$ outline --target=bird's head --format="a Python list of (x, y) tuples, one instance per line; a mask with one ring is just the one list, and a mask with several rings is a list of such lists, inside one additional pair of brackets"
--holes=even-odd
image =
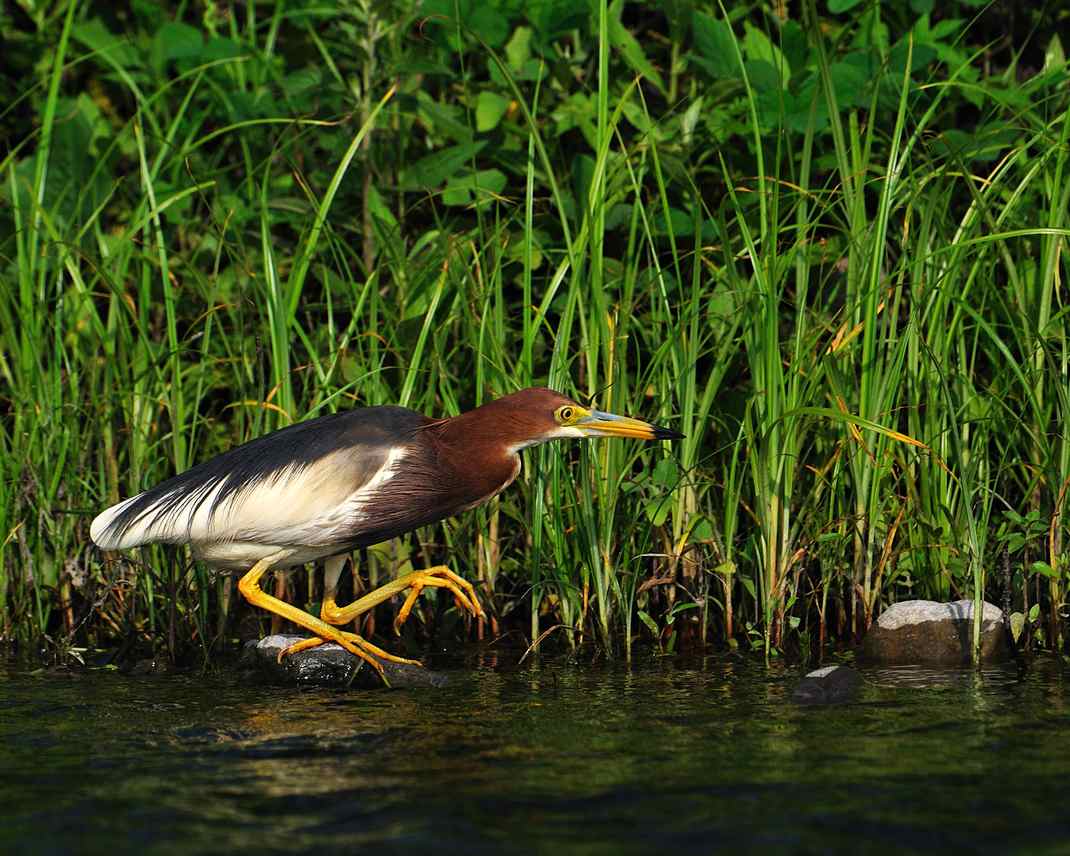
[(556, 439), (574, 438), (620, 437), (653, 440), (677, 439), (683, 437), (679, 432), (636, 419), (588, 408), (557, 392), (546, 388), (528, 388), (501, 398), (472, 412), (480, 415), (488, 428), (508, 442), (510, 450), (514, 452), (526, 447)]

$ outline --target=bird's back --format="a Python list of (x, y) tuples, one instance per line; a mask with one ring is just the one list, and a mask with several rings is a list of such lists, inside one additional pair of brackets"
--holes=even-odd
[(300, 543), (341, 538), (337, 530), (351, 525), (362, 494), (390, 476), (393, 464), (420, 429), (431, 421), (407, 408), (385, 406), (350, 410), (302, 422), (235, 447), (99, 514), (91, 525), (91, 538), (105, 549), (121, 549), (154, 542), (203, 544), (230, 542)]

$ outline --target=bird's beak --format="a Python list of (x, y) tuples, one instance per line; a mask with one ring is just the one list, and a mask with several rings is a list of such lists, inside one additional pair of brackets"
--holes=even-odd
[(576, 421), (573, 425), (586, 435), (593, 437), (622, 437), (649, 440), (666, 440), (683, 438), (684, 435), (674, 430), (657, 426), (637, 419), (594, 410), (586, 416)]

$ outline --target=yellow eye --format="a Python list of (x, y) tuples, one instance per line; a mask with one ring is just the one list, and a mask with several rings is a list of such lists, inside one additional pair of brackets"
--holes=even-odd
[(574, 415), (574, 409), (569, 406), (563, 406), (558, 412), (559, 419), (563, 422), (567, 422), (571, 421)]

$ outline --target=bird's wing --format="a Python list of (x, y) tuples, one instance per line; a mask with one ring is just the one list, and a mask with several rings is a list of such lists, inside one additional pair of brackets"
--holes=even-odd
[(121, 549), (154, 542), (199, 544), (232, 541), (318, 546), (347, 540), (338, 533), (360, 521), (361, 500), (392, 476), (410, 438), (428, 420), (413, 411), (393, 406), (352, 410), (303, 422), (257, 439), (222, 454), (104, 511), (92, 522), (91, 537), (101, 548)]

